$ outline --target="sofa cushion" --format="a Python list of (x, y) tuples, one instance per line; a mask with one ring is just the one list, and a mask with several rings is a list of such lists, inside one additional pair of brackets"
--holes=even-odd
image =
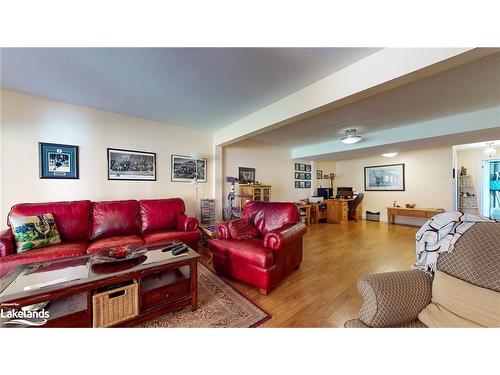
[(9, 214), (9, 218), (15, 216), (26, 216), (39, 215), (47, 213), (51, 213), (56, 221), (61, 240), (64, 242), (73, 241), (87, 241), (90, 239), (91, 225), (91, 202), (87, 200), (82, 201), (62, 202), (36, 203), (24, 203), (13, 206)]
[(121, 236), (115, 236), (97, 240), (92, 242), (87, 249), (87, 253), (94, 253), (104, 249), (118, 246), (131, 245), (140, 245), (144, 244), (143, 238), (138, 235), (125, 235)]
[(428, 327), (433, 328), (482, 328), (484, 327), (472, 321), (466, 319), (451, 312), (438, 304), (431, 303), (419, 314), (418, 319), (424, 324)]
[(43, 247), (48, 245), (57, 244), (61, 242), (60, 236), (54, 218), (50, 213), (40, 215), (28, 216), (23, 217), (19, 216), (14, 216), (10, 217), (10, 223), (15, 239), (17, 247), (17, 252), (19, 253), (33, 249)]
[(259, 230), (255, 226), (252, 221), (249, 220), (249, 218), (241, 218), (230, 221), (228, 224), (228, 229), (230, 234), (233, 239), (238, 240), (246, 240), (258, 238), (260, 234)]
[(437, 263), (437, 269), (447, 274), (481, 287), (500, 292), (500, 279), (499, 275), (500, 263), (500, 223), (492, 222), (480, 222), (472, 226), (456, 243), (452, 252), (441, 253)]
[(236, 262), (240, 262), (262, 268), (270, 268), (274, 263), (274, 258), (272, 250), (263, 247), (263, 239), (261, 238), (243, 241), (235, 240), (227, 240), (217, 239), (209, 241), (209, 245), (211, 250), (218, 255), (227, 257)]
[(186, 232), (178, 231), (158, 231), (150, 233), (144, 235), (144, 239), (146, 243), (153, 243), (162, 242), (173, 241), (177, 240), (185, 243), (192, 247), (194, 247), (190, 245), (196, 243), (200, 240), (200, 233), (197, 231), (190, 231)]
[(185, 208), (183, 200), (179, 198), (174, 198), (170, 199), (139, 200), (139, 204), (141, 223), (141, 231), (143, 234), (159, 230), (174, 229), (177, 227), (177, 218), (185, 212)]
[(125, 235), (136, 234), (140, 234), (140, 222), (138, 201), (133, 200), (125, 200), (121, 201), (92, 202), (92, 232), (91, 239), (95, 240), (107, 237)]
[(267, 232), (297, 223), (299, 220), (299, 211), (296, 205), (292, 203), (264, 202), (251, 201), (245, 205), (243, 215), (244, 217), (248, 217), (254, 224), (257, 228), (263, 237)]
[(500, 327), (500, 293), (495, 291), (479, 287), (438, 270), (434, 277), (432, 289), (432, 303), (425, 308), (419, 315), (419, 320), (430, 327)]
[(4, 274), (14, 267), (24, 264), (44, 261), (56, 259), (60, 258), (80, 256), (85, 254), (89, 242), (82, 241), (77, 242), (68, 242), (47, 246), (42, 248), (34, 249), (29, 251), (11, 255), (7, 257), (0, 258), (0, 276)]

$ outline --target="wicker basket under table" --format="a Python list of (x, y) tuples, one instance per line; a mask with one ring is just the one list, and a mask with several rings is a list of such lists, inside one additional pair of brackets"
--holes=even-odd
[(138, 283), (134, 279), (132, 284), (123, 286), (110, 290), (94, 294), (92, 297), (93, 323), (93, 327), (109, 327), (134, 317), (138, 315)]

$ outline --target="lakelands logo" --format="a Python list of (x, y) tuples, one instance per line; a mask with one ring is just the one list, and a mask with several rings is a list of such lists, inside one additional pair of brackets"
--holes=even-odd
[(17, 325), (40, 326), (46, 324), (50, 315), (49, 312), (43, 309), (36, 311), (29, 311), (9, 309), (6, 310), (2, 308), (0, 311), (0, 317), (2, 321), (2, 325)]

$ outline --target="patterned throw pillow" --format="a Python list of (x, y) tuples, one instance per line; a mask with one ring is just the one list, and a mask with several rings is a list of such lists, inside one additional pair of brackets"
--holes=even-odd
[(47, 213), (42, 215), (21, 217), (10, 217), (10, 222), (11, 228), (14, 234), (17, 246), (17, 252), (20, 253), (28, 250), (62, 242), (54, 219), (52, 213)]
[(231, 221), (228, 225), (229, 232), (232, 238), (238, 240), (246, 240), (258, 238), (260, 234), (258, 230), (251, 221), (247, 218), (241, 218)]

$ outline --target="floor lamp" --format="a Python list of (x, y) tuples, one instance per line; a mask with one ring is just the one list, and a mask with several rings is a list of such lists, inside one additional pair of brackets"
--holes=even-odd
[(191, 159), (194, 160), (195, 164), (195, 176), (191, 181), (191, 185), (193, 185), (195, 189), (195, 216), (197, 220), (198, 218), (198, 177), (197, 179), (198, 174), (197, 167), (198, 167), (197, 162), (201, 157), (198, 153), (192, 153), (191, 155)]
[(196, 177), (191, 180), (191, 185), (193, 185), (195, 190), (195, 216), (197, 220), (198, 218), (198, 182)]

